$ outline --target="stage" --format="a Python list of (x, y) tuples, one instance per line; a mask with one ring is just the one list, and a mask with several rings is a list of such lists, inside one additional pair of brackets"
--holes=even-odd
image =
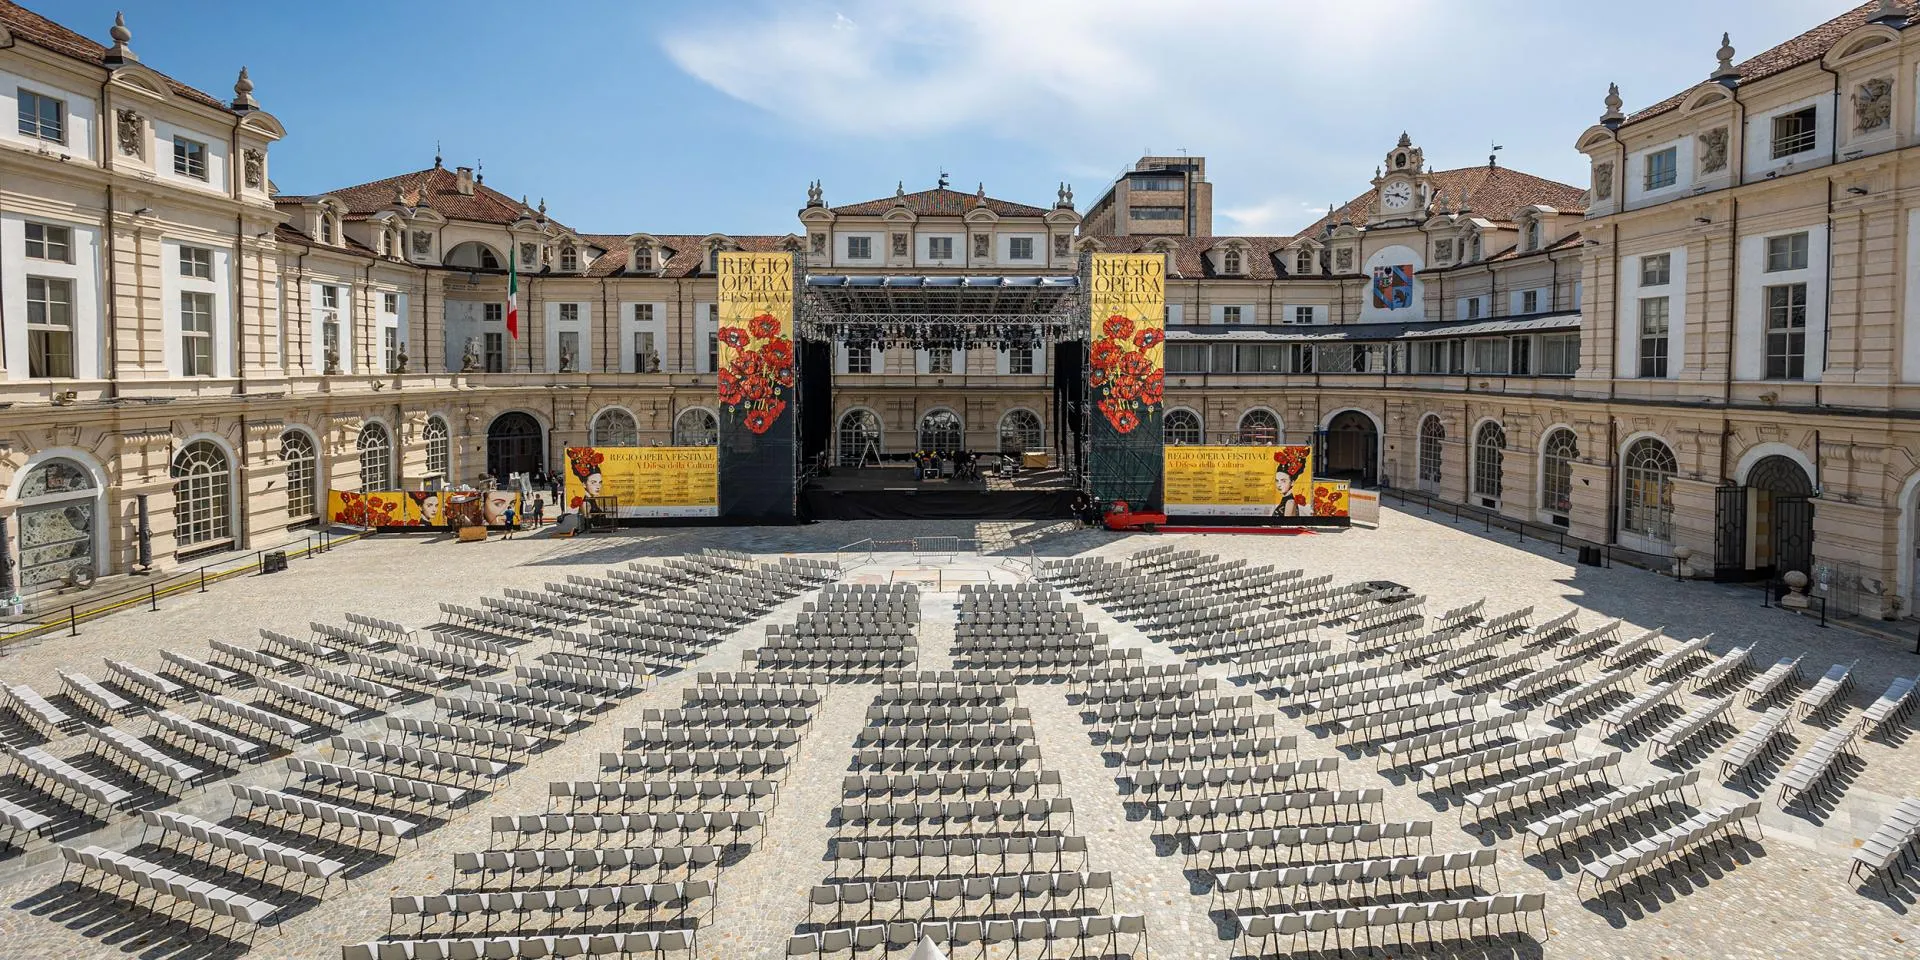
[(802, 515), (812, 520), (913, 519), (1036, 520), (1070, 518), (1076, 490), (1065, 473), (1057, 469), (1023, 470), (1007, 478), (988, 473), (983, 479), (962, 481), (949, 477), (916, 480), (910, 463), (854, 468), (833, 468), (828, 475), (813, 477), (801, 491)]

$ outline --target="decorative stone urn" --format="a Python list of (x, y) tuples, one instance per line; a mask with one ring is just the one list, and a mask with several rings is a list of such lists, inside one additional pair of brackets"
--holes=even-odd
[(1805, 573), (1796, 570), (1787, 572), (1782, 579), (1789, 589), (1789, 593), (1781, 599), (1780, 604), (1783, 608), (1797, 610), (1808, 609), (1809, 599), (1805, 591), (1810, 579)]
[(1693, 570), (1689, 562), (1694, 552), (1692, 548), (1685, 546), (1676, 546), (1673, 550), (1674, 559), (1673, 572), (1676, 578), (1685, 579), (1693, 577)]

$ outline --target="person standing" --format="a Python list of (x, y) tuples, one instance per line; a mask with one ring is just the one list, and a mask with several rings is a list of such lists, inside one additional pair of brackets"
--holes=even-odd
[(516, 512), (512, 506), (508, 506), (503, 513), (504, 526), (505, 530), (504, 539), (511, 539), (516, 525)]

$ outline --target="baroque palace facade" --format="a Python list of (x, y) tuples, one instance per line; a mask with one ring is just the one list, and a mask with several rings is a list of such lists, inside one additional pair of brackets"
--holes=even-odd
[[(789, 235), (583, 234), (466, 169), (443, 166), (304, 197), (276, 192), (269, 153), (287, 131), (258, 103), (244, 71), (226, 101), (186, 87), (140, 61), (124, 23), (102, 44), (0, 0), (0, 83), (13, 88), (20, 118), (0, 131), (0, 502), (23, 591), (56, 587), (83, 568), (107, 575), (133, 568), (139, 502), (147, 502), (157, 567), (224, 549), (269, 546), (319, 519), (326, 491), (466, 482), (556, 464), (565, 445), (713, 443), (717, 251), (791, 250), (815, 273), (1024, 276), (1072, 274), (1086, 252), (1154, 252), (1168, 257), (1167, 442), (1315, 442), (1323, 473), (1430, 494), (1664, 557), (1681, 547), (1699, 575), (1754, 576), (1801, 568), (1869, 615), (1912, 610), (1920, 490), (1920, 253), (1920, 30), (1908, 35), (1906, 5), (1874, 2), (1742, 63), (1727, 46), (1702, 84), (1628, 115), (1617, 92), (1575, 146), (1592, 161), (1592, 183), (1574, 187), (1487, 164), (1436, 170), (1409, 136), (1387, 148), (1367, 190), (1291, 237), (1212, 237), (1203, 158), (1143, 158), (1083, 221), (1066, 186), (1043, 207), (940, 187), (838, 206), (814, 183)], [(834, 356), (833, 449), (842, 459), (942, 445), (984, 450), (1055, 445), (1047, 350), (841, 350)], [(520, 340), (504, 330), (507, 260), (522, 275)]]

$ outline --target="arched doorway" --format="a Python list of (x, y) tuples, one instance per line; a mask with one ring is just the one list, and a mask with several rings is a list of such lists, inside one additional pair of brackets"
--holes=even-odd
[(1378, 484), (1379, 432), (1372, 419), (1361, 411), (1349, 410), (1338, 414), (1329, 421), (1326, 432), (1325, 461), (1318, 472), (1329, 478), (1347, 480), (1356, 486), (1371, 487)]
[(99, 572), (97, 563), (98, 539), (96, 520), (103, 507), (103, 492), (93, 471), (75, 459), (55, 456), (30, 469), (16, 493), (19, 559), (19, 589), (23, 594), (63, 583), (70, 574), (81, 580), (89, 580)]
[(963, 440), (963, 425), (958, 415), (949, 410), (937, 409), (927, 413), (920, 422), (918, 434), (920, 449), (946, 456), (957, 454), (961, 448)]
[(1788, 457), (1776, 454), (1763, 457), (1748, 471), (1746, 482), (1748, 502), (1748, 568), (1771, 579), (1793, 570), (1812, 575), (1813, 509), (1813, 483), (1801, 465)]
[(849, 467), (862, 466), (869, 462), (879, 464), (881, 454), (882, 428), (880, 419), (872, 411), (862, 408), (856, 408), (845, 413), (840, 420), (837, 441), (839, 465)]
[(544, 444), (541, 426), (530, 414), (514, 411), (500, 415), (489, 425), (487, 437), (487, 473), (503, 485), (512, 474), (520, 473), (530, 474), (544, 465)]

